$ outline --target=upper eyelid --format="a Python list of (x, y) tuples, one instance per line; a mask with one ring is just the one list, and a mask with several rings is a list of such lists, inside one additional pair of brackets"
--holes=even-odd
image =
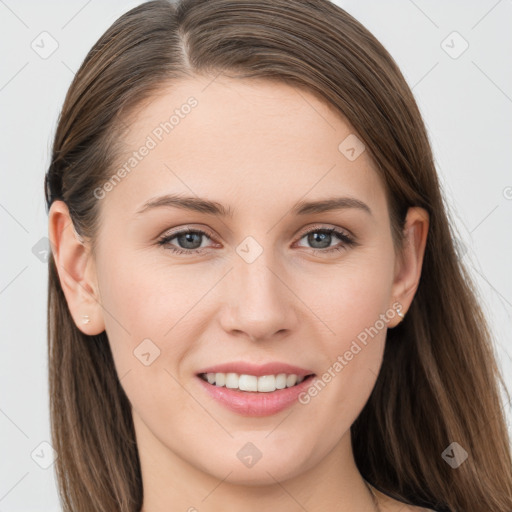
[(338, 227), (334, 226), (321, 225), (319, 226), (314, 226), (310, 228), (308, 228), (304, 231), (302, 231), (300, 235), (301, 237), (311, 232), (327, 230), (328, 231), (335, 230), (333, 231), (338, 231), (342, 233), (351, 238), (354, 238), (354, 236), (350, 231), (345, 228)]
[(165, 232), (157, 238), (160, 240), (166, 238), (173, 238), (180, 235), (190, 232), (194, 233), (199, 232), (200, 234), (208, 236), (211, 239), (215, 239), (215, 235), (205, 228), (185, 227), (184, 228), (169, 232)]

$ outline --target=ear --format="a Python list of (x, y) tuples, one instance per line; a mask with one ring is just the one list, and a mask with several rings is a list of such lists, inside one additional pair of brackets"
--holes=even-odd
[[(428, 213), (425, 209), (418, 207), (411, 207), (408, 211), (404, 227), (404, 234), (403, 247), (397, 256), (395, 264), (395, 274), (392, 289), (392, 295), (396, 302), (400, 303), (403, 315), (405, 315), (413, 299), (419, 284), (421, 273), (429, 225), (429, 217)], [(395, 323), (389, 327), (394, 327), (401, 320), (398, 316)]]
[[(76, 232), (66, 204), (62, 201), (53, 201), (49, 213), (49, 239), (59, 278), (69, 309), (76, 325), (82, 332), (88, 335), (95, 335), (103, 332), (105, 328), (94, 263), (88, 245), (79, 236)], [(84, 316), (88, 317), (88, 321), (84, 322)]]

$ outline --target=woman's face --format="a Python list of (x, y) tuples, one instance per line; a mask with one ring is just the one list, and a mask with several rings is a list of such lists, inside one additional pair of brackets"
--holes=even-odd
[[(96, 191), (102, 213), (94, 264), (94, 284), (100, 305), (90, 329), (106, 330), (121, 383), (131, 403), (142, 465), (160, 472), (180, 464), (237, 483), (259, 483), (279, 481), (305, 472), (334, 453), (347, 459), (350, 449), (350, 427), (367, 401), (380, 370), (387, 328), (397, 325), (396, 302), (406, 311), (419, 273), (416, 264), (401, 266), (393, 248), (385, 191), (367, 151), (350, 126), (315, 96), (284, 84), (230, 79), (220, 76), (213, 81), (199, 78), (174, 84), (140, 109), (123, 140), (126, 148), (114, 171), (116, 177)], [(267, 391), (243, 391), (204, 382), (199, 372), (248, 374), (240, 380), (226, 377), (230, 386), (259, 386)], [(269, 390), (294, 382), (292, 373), (311, 376), (296, 388)], [(260, 377), (285, 373), (286, 377)]]

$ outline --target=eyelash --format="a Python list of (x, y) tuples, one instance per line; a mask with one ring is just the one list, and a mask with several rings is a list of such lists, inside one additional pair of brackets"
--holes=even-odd
[[(354, 239), (348, 235), (346, 233), (335, 228), (321, 228), (315, 227), (301, 234), (299, 240), (300, 240), (311, 233), (322, 233), (335, 234), (344, 244), (325, 249), (311, 249), (315, 255), (317, 252), (326, 253), (331, 253), (341, 251), (347, 247), (351, 247), (357, 245)], [(169, 245), (170, 241), (179, 236), (184, 234), (191, 233), (203, 235), (210, 239), (214, 239), (209, 233), (202, 230), (189, 228), (161, 237), (157, 242), (159, 246), (164, 246)], [(200, 254), (207, 248), (191, 249), (183, 249), (172, 246), (170, 246), (166, 249), (176, 254)]]

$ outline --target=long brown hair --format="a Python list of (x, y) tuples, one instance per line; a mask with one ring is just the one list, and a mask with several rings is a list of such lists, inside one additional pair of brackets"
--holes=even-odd
[[(496, 363), (492, 339), (471, 281), (457, 254), (425, 127), (410, 89), (389, 53), (355, 18), (327, 0), (183, 0), (175, 4), (165, 1), (146, 2), (121, 16), (90, 50), (69, 88), (56, 131), (51, 162), (44, 182), (48, 210), (55, 199), (67, 203), (77, 233), (94, 243), (98, 227), (99, 202), (92, 192), (112, 175), (120, 137), (129, 113), (163, 86), (178, 79), (199, 75), (215, 77), (220, 72), (233, 78), (263, 78), (286, 83), (314, 94), (337, 110), (350, 123), (370, 153), (386, 187), (394, 240), (400, 247), (401, 231), (408, 206), (421, 206), (429, 212), (430, 224), (420, 284), (404, 322), (388, 332), (382, 368), (371, 396), (351, 429), (355, 460), (363, 477), (383, 492), (405, 502), (451, 512), (512, 511), (512, 465), (509, 440), (500, 398), (500, 385), (507, 391)], [(49, 378), (52, 438), (58, 457), (55, 464), (61, 498), (65, 511), (139, 512), (143, 499), (142, 481), (130, 405), (117, 376), (106, 333), (87, 337), (75, 326), (63, 293), (53, 255), (49, 258), (48, 321)], [(467, 460), (454, 469), (442, 454), (455, 441), (469, 454)]]

